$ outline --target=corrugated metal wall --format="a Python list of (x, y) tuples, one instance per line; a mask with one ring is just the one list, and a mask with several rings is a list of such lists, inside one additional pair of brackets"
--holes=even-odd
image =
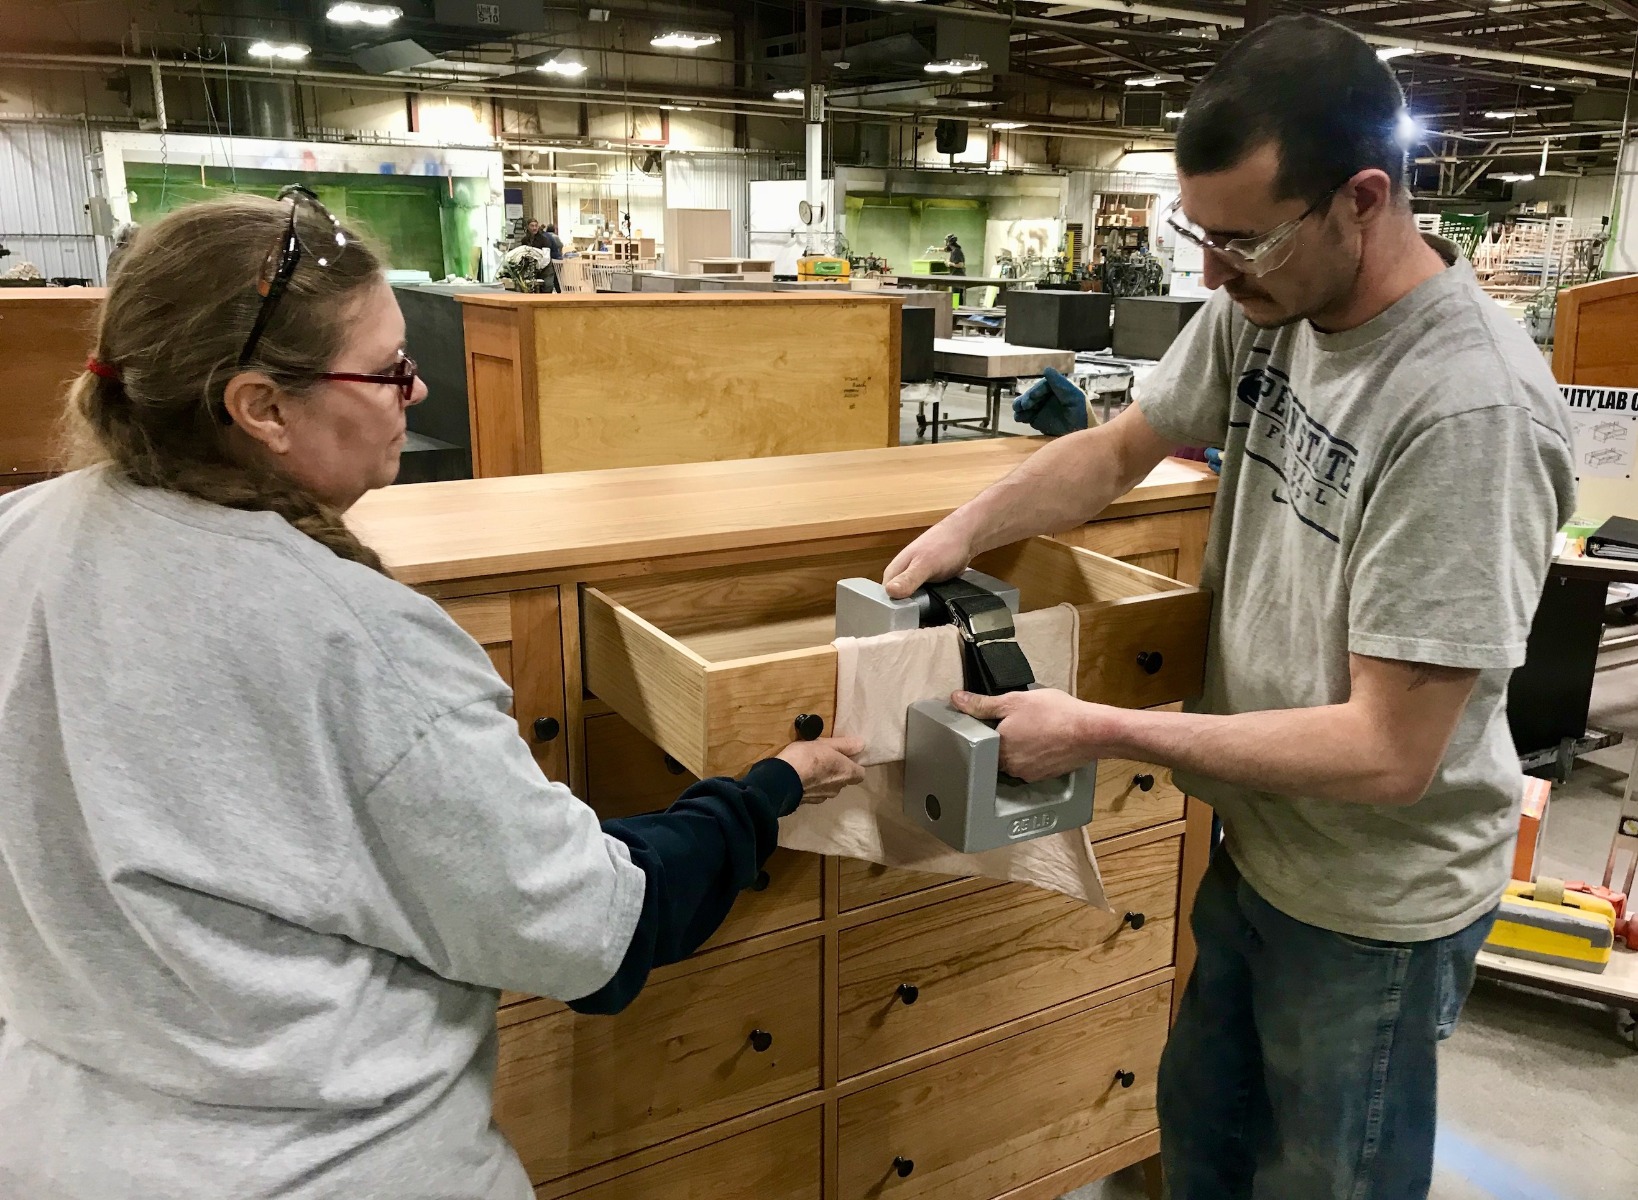
[(87, 161), (91, 136), (84, 127), (67, 123), (0, 121), (0, 242), (11, 254), (0, 259), (0, 273), (24, 261), (34, 262), (46, 278), (67, 277), (88, 279), (100, 285), (105, 279), (105, 245), (94, 235), (86, 208), (93, 190)]
[(750, 165), (745, 154), (667, 153), (663, 156), (665, 206), (669, 208), (703, 208), (726, 209), (730, 212), (734, 241), (733, 255), (744, 256), (749, 254), (750, 203), (749, 198)]

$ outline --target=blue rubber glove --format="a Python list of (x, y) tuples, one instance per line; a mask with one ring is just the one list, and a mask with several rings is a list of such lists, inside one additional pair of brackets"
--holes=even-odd
[(1221, 475), (1222, 465), (1222, 451), (1217, 448), (1207, 448), (1204, 453), (1206, 463), (1215, 474)]
[(1049, 436), (1058, 436), (1088, 428), (1088, 417), (1085, 394), (1060, 372), (1047, 366), (1042, 379), (1013, 401), (1013, 414), (1016, 419)]

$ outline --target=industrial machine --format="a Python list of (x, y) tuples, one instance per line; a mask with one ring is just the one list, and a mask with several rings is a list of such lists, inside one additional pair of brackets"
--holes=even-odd
[(798, 281), (817, 281), (849, 278), (851, 274), (851, 266), (849, 260), (845, 257), (821, 254), (806, 254), (798, 259)]
[[(906, 712), (904, 810), (906, 818), (961, 852), (978, 852), (1086, 825), (1092, 819), (1096, 762), (1054, 779), (1026, 783), (1000, 771), (1000, 736), (993, 725), (959, 712), (944, 697), (912, 703)], [(1036, 687), (1033, 670), (1017, 641), (1014, 618), (1021, 604), (1017, 588), (971, 569), (956, 579), (927, 585), (905, 600), (891, 599), (880, 583), (858, 577), (837, 583), (836, 636), (866, 637), (906, 629), (953, 625), (961, 638), (965, 691), (993, 696)]]

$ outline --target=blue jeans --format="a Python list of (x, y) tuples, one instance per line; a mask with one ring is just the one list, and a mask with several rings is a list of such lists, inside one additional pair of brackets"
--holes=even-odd
[(1437, 1044), (1452, 1032), (1473, 980), (1476, 955), (1494, 920), (1494, 912), (1446, 938), (1416, 943), (1379, 942), (1350, 937), (1300, 922), (1275, 909), (1247, 883), (1220, 847), (1200, 888), (1191, 919), (1199, 955), (1162, 1060), (1158, 1088), (1163, 1164), (1172, 1200), (1425, 1200), (1431, 1181), (1436, 1120)]

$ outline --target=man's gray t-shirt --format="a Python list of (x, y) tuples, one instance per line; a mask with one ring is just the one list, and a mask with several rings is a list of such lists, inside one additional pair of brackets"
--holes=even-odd
[(1419, 803), (1390, 807), (1274, 795), (1180, 772), (1180, 784), (1215, 807), (1225, 823), (1227, 848), (1245, 878), (1276, 908), (1307, 923), (1363, 938), (1417, 942), (1453, 933), (1493, 908), (1505, 886), (1523, 782), (1505, 714), (1510, 670), (1521, 663), (1558, 527), (1571, 516), (1575, 488), (1567, 414), (1540, 351), (1478, 286), (1468, 263), (1458, 261), (1360, 328), (1321, 334), (1305, 321), (1275, 331), (1253, 327), (1224, 292), (1215, 293), (1137, 394), (1140, 409), (1159, 434), (1186, 444), (1222, 446), (1223, 466), (1202, 582), (1214, 595), (1205, 687), (1193, 710), (1221, 714), (1325, 706), (1349, 698), (1349, 654), (1480, 670), (1479, 679), (1433, 782)]
[(0, 1197), (57, 1200), (118, 1196), (528, 1200), (529, 1178), (491, 1119), (497, 987), (574, 1000), (601, 987), (621, 963), (642, 906), (645, 876), (587, 806), (541, 774), (508, 711), (512, 695), (479, 646), (434, 602), (317, 544), (271, 513), (236, 511), (125, 483), (92, 469), (0, 498)]

